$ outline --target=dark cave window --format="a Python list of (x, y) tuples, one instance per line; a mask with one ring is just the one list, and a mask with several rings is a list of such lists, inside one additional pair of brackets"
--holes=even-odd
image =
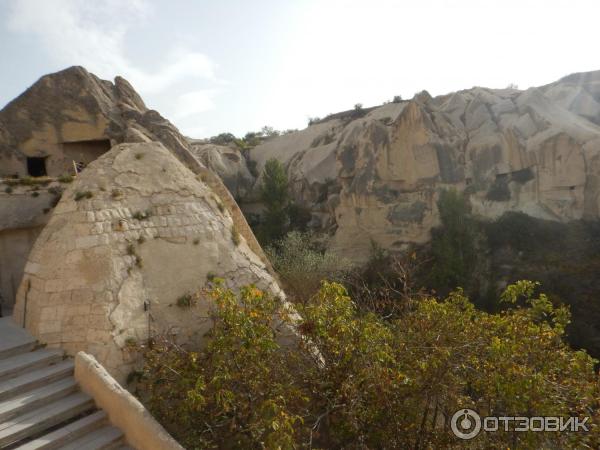
[(33, 177), (41, 177), (47, 175), (46, 164), (46, 157), (27, 157), (27, 166), (28, 174)]

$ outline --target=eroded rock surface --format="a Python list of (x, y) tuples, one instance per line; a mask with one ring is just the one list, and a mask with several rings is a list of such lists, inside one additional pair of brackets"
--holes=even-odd
[[(520, 211), (534, 217), (559, 221), (598, 218), (600, 202), (600, 71), (568, 76), (550, 85), (526, 90), (474, 88), (433, 98), (425, 91), (408, 101), (388, 104), (360, 112), (350, 111), (333, 115), (301, 131), (268, 140), (251, 151), (250, 158), (260, 174), (268, 158), (276, 158), (286, 165), (295, 199), (312, 209), (314, 227), (331, 235), (330, 246), (338, 252), (355, 260), (364, 260), (368, 255), (372, 239), (387, 248), (402, 250), (409, 243), (423, 243), (429, 240), (431, 228), (439, 222), (436, 203), (440, 189), (453, 188), (468, 192), (475, 212), (483, 217), (495, 218), (507, 211)], [(251, 194), (243, 201), (251, 203), (256, 200), (259, 178)]]
[[(171, 332), (182, 342), (198, 343), (209, 326), (210, 301), (201, 297), (194, 315), (177, 300), (201, 290), (212, 276), (223, 277), (232, 289), (252, 283), (278, 297), (283, 295), (264, 263), (248, 246), (243, 237), (236, 245), (234, 220), (213, 190), (197, 175), (179, 161), (161, 143), (132, 143), (118, 145), (88, 166), (66, 190), (29, 256), (14, 312), (15, 320), (25, 325), (40, 341), (73, 353), (83, 350), (92, 354), (114, 375), (122, 381), (131, 368), (133, 355), (128, 344), (146, 339), (150, 333)], [(206, 318), (199, 321), (198, 314)]]

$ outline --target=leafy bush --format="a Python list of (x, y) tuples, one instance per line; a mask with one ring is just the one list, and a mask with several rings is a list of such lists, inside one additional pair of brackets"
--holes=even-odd
[(75, 178), (71, 175), (67, 174), (63, 175), (62, 175), (56, 180), (59, 181), (61, 183), (71, 183), (74, 179)]
[(236, 247), (240, 245), (241, 243), (241, 238), (240, 234), (235, 225), (232, 225), (231, 230), (231, 239), (233, 243)]
[(83, 199), (91, 199), (93, 196), (93, 192), (89, 191), (77, 191), (74, 197), (75, 201), (79, 201)]
[(392, 102), (395, 103), (399, 103), (403, 100), (402, 99), (400, 95), (396, 95), (395, 97), (394, 95)]
[(209, 139), (210, 143), (217, 145), (226, 145), (236, 140), (236, 138), (232, 133), (226, 132), (224, 133), (220, 133), (219, 135), (215, 136), (214, 136)]
[(216, 308), (206, 347), (199, 352), (189, 351), (163, 338), (154, 339), (152, 346), (143, 347), (145, 360), (139, 387), (150, 410), (186, 448), (262, 448), (269, 449), (318, 448), (463, 448), (467, 442), (455, 438), (449, 428), (450, 417), (461, 408), (472, 408), (484, 416), (591, 416), (588, 433), (519, 433), (500, 431), (481, 434), (467, 444), (472, 448), (597, 448), (599, 444), (598, 414), (600, 390), (593, 360), (584, 352), (570, 350), (562, 340), (569, 313), (564, 307), (555, 307), (542, 295), (534, 297), (534, 283), (522, 281), (508, 287), (501, 299), (514, 307), (498, 315), (478, 311), (459, 290), (441, 302), (430, 297), (416, 302), (398, 319), (386, 322), (374, 314), (361, 314), (342, 286), (326, 282), (305, 306), (298, 307), (302, 318), (297, 327), (303, 338), (285, 347), (278, 342), (271, 324), (281, 308), (275, 300), (253, 287), (244, 288), (238, 296), (218, 285), (209, 294)]
[(323, 279), (341, 281), (345, 280), (351, 267), (349, 262), (342, 260), (331, 252), (318, 249), (311, 239), (310, 234), (293, 231), (272, 245), (266, 248), (266, 252), (274, 268), (280, 276), (286, 287), (286, 291), (295, 301), (304, 302), (317, 292)]

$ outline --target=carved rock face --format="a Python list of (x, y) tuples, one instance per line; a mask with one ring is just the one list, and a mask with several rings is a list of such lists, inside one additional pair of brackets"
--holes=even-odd
[(201, 296), (193, 313), (177, 304), (180, 297), (202, 290), (206, 285), (209, 274), (224, 278), (232, 289), (253, 283), (279, 297), (283, 294), (261, 260), (248, 246), (242, 237), (237, 246), (232, 237), (234, 219), (211, 189), (159, 143), (119, 144), (91, 164), (67, 189), (48, 223), (37, 240), (27, 262), (14, 313), (15, 319), (41, 341), (52, 347), (60, 347), (71, 353), (81, 350), (91, 353), (121, 381), (129, 371), (132, 356), (126, 347), (129, 340), (142, 341), (151, 333), (171, 331), (176, 334), (181, 342), (199, 343), (209, 324), (210, 300)]
[[(311, 222), (332, 235), (330, 246), (338, 252), (357, 261), (368, 257), (371, 238), (387, 248), (402, 249), (408, 243), (423, 243), (429, 240), (431, 228), (439, 222), (436, 203), (440, 189), (454, 188), (469, 193), (474, 212), (486, 218), (495, 218), (507, 211), (521, 211), (535, 217), (560, 221), (584, 218), (598, 219), (600, 200), (599, 180), (600, 169), (600, 71), (586, 74), (575, 74), (550, 85), (526, 90), (475, 88), (433, 98), (421, 93), (411, 100), (388, 104), (367, 110), (359, 117), (351, 111), (334, 115), (301, 131), (268, 140), (250, 152), (259, 174), (269, 158), (275, 157), (286, 165), (296, 199), (310, 207), (316, 220)], [(254, 194), (260, 182), (260, 178), (255, 182)]]

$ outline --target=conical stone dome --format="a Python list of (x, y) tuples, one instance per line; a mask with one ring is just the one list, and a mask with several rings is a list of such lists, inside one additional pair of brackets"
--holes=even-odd
[[(122, 379), (131, 369), (132, 362), (127, 343), (146, 339), (150, 333), (172, 332), (183, 342), (199, 341), (209, 326), (208, 320), (199, 322), (197, 315), (177, 305), (179, 298), (202, 289), (212, 275), (224, 278), (231, 289), (251, 283), (278, 296), (283, 294), (261, 260), (238, 234), (230, 214), (212, 190), (158, 142), (119, 144), (92, 164), (81, 173), (64, 194), (31, 252), (17, 297), (14, 317), (41, 341), (52, 347), (61, 347), (71, 353), (81, 350), (91, 353), (117, 378)], [(200, 309), (209, 315), (209, 302), (200, 302)]]

